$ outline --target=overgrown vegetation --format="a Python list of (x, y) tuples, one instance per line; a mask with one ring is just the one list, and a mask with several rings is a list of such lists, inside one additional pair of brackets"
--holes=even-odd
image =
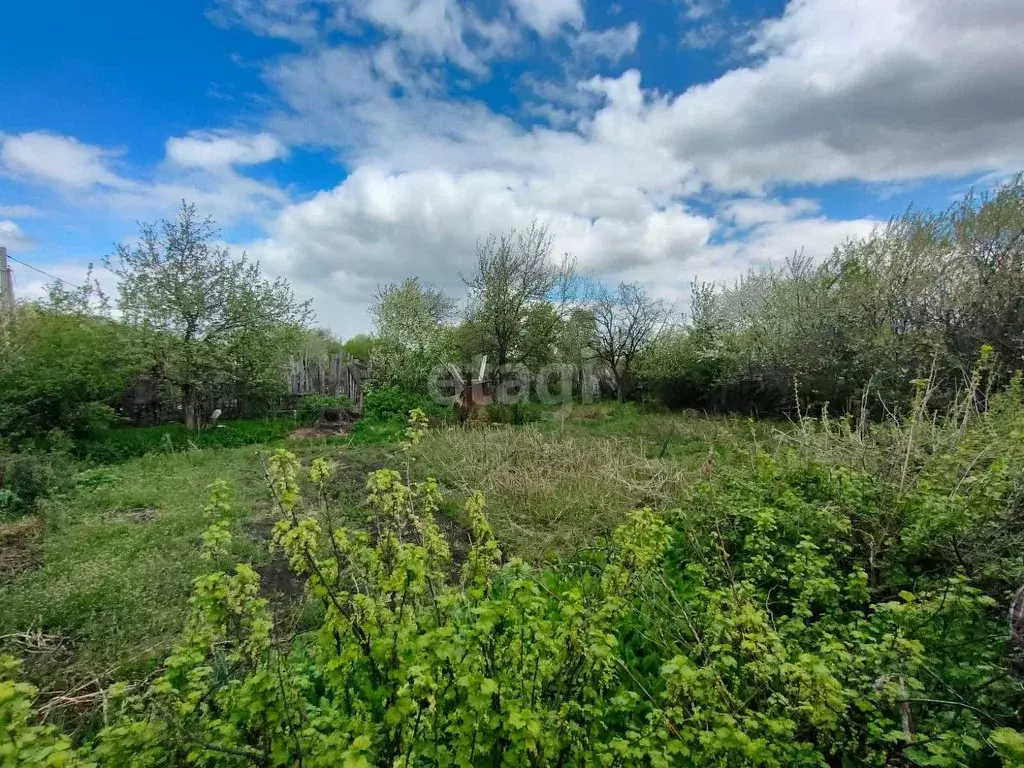
[(804, 255), (793, 257), (781, 268), (752, 273), (736, 285), (721, 292), (707, 285), (694, 292), (689, 326), (663, 336), (646, 357), (647, 384), (669, 405), (796, 415), (797, 400), (804, 409), (830, 406), (834, 413), (858, 412), (865, 407), (874, 418), (906, 403), (905, 382), (929, 377), (935, 388), (933, 404), (944, 405), (965, 386), (983, 345), (990, 345), (1004, 367), (992, 374), (1003, 383), (1024, 363), (1024, 177), (1019, 176), (987, 195), (969, 195), (945, 212), (911, 210), (866, 239), (845, 243), (820, 265)]
[[(1024, 555), (1012, 542), (1018, 516), (1024, 406), (1019, 379), (1007, 392), (991, 397), (986, 412), (971, 406), (922, 427), (913, 418), (860, 432), (830, 422), (801, 424), (773, 457), (754, 448), (747, 467), (707, 456), (694, 482), (660, 490), (681, 505), (635, 511), (603, 542), (555, 570), (505, 558), (484, 513), (484, 496), (469, 491), (462, 512), (469, 549), (453, 564), (452, 542), (437, 522), (446, 502), (436, 480), (413, 481), (410, 474), (424, 443), (425, 414), (415, 411), (406, 442), (405, 474), (386, 468), (369, 473), (369, 531), (347, 528), (329, 489), (339, 466), (318, 458), (304, 471), (294, 455), (279, 449), (268, 463), (268, 482), (276, 513), (273, 541), (306, 584), (304, 618), (276, 623), (254, 570), (245, 564), (198, 577), (185, 635), (152, 684), (108, 702), (108, 725), (76, 751), (54, 731), (31, 723), (28, 710), (32, 689), (9, 682), (10, 752), (26, 763), (54, 752), (103, 764), (397, 764), (822, 765), (834, 762), (879, 765), (1015, 764), (1022, 757), (1019, 710), (1024, 690), (1015, 677), (1016, 650), (1008, 644), (1005, 608), (1024, 569)], [(228, 554), (236, 514), (215, 487), (202, 554), (213, 564)], [(820, 448), (871, 440), (874, 472), (824, 462)]]
[(296, 427), (296, 422), (290, 418), (243, 421), (229, 421), (198, 430), (190, 430), (180, 423), (159, 426), (112, 429), (100, 433), (93, 439), (79, 442), (77, 449), (80, 457), (99, 464), (112, 464), (153, 453), (166, 453), (216, 447), (234, 447), (267, 443), (283, 439)]
[[(327, 330), (305, 330), (286, 285), (236, 292), (246, 266), (234, 272), (191, 210), (122, 257), (135, 282), (131, 323), (115, 320), (95, 290), (56, 291), (46, 304), (19, 308), (5, 328), (0, 384), (0, 420), (9, 436), (0, 454), (0, 630), (0, 662), (0, 760), (4, 765), (195, 766), (570, 766), (1024, 765), (1024, 537), (1024, 320), (1024, 180), (940, 214), (911, 211), (868, 239), (843, 245), (821, 265), (799, 258), (725, 289), (698, 288), (686, 323), (637, 285), (587, 290), (541, 226), (481, 242), (465, 303), (415, 279), (380, 288), (374, 310), (377, 333), (345, 342), (375, 363), (362, 419), (339, 430), (298, 429), (293, 419), (199, 425), (203, 397), (232, 394), (247, 376), (266, 397), (283, 340), (294, 337), (304, 355), (331, 355), (342, 346)], [(484, 401), (462, 424), (427, 398), (427, 375), (450, 362), (465, 369), (483, 356), (513, 366), (595, 363), (602, 392), (628, 402), (554, 406)], [(176, 279), (163, 268), (194, 256), (207, 263), (207, 288), (227, 303), (195, 328), (218, 351), (203, 361), (176, 319), (148, 325), (143, 293)], [(192, 397), (196, 424), (142, 428), (111, 427), (118, 391), (147, 370), (187, 417)], [(300, 402), (301, 421), (316, 422), (348, 402), (314, 395)], [(679, 407), (790, 416), (788, 421), (670, 412)], [(175, 376), (163, 376), (143, 339), (155, 332)], [(248, 322), (257, 293), (281, 311)], [(52, 338), (58, 331), (95, 348), (95, 356)], [(248, 446), (289, 437), (288, 449)]]
[(312, 424), (323, 418), (326, 412), (332, 410), (352, 408), (352, 402), (348, 397), (340, 395), (307, 395), (300, 399), (296, 413), (297, 419), (304, 424)]

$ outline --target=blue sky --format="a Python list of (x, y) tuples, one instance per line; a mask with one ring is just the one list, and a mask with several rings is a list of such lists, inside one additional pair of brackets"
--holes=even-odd
[[(16, 257), (73, 281), (136, 231), (135, 222), (167, 216), (186, 197), (220, 222), (226, 243), (259, 259), (269, 274), (286, 276), (302, 296), (312, 297), (323, 324), (346, 336), (367, 329), (366, 303), (376, 284), (414, 274), (456, 291), (479, 237), (536, 220), (550, 226), (558, 249), (575, 253), (582, 268), (604, 281), (639, 280), (669, 298), (686, 296), (691, 279), (730, 281), (752, 266), (781, 261), (798, 248), (819, 257), (847, 237), (861, 236), (911, 203), (942, 208), (972, 185), (990, 186), (1024, 165), (1024, 4), (1016, 0), (805, 0), (758, 2), (747, 0), (192, 0), (90, 4), (57, 0), (46, 3), (11, 3), (0, 12), (6, 40), (0, 62), (0, 241)], [(20, 296), (39, 296), (44, 278), (15, 264)]]

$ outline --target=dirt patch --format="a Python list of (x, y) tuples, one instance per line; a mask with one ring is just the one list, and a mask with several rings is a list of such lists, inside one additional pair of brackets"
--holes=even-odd
[[(287, 560), (280, 551), (272, 552), (270, 561), (253, 567), (260, 578), (260, 594), (269, 601), (272, 612), (279, 621), (294, 614), (294, 609), (301, 601), (304, 591), (306, 581), (304, 577), (298, 576), (291, 571)], [(266, 516), (243, 522), (242, 528), (246, 535), (252, 540), (269, 546), (276, 520), (272, 517)]]
[(362, 418), (362, 414), (354, 408), (332, 408), (326, 410), (320, 418), (312, 426), (300, 428), (289, 434), (289, 439), (295, 440), (304, 439), (311, 439), (340, 436), (347, 434), (351, 426)]
[(304, 593), (306, 579), (293, 573), (290, 569), (287, 559), (278, 555), (268, 562), (255, 567), (256, 571), (260, 578), (260, 591), (263, 597), (267, 598), (275, 615), (282, 615), (300, 602)]
[(37, 567), (40, 561), (40, 550), (41, 528), (37, 520), (33, 517), (15, 522), (0, 525), (0, 584), (8, 583), (24, 573)]
[(457, 520), (447, 514), (440, 512), (434, 518), (436, 523), (445, 537), (449, 545), (452, 557), (452, 566), (453, 574), (457, 574), (468, 557), (470, 546), (470, 531)]

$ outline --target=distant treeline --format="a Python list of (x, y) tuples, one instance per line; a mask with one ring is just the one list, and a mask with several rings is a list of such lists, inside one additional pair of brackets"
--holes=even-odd
[(695, 289), (688, 323), (661, 335), (644, 356), (643, 377), (649, 392), (670, 406), (771, 414), (794, 413), (797, 407), (847, 413), (867, 408), (874, 414), (899, 407), (909, 400), (908, 381), (931, 379), (931, 402), (937, 405), (968, 382), (981, 354), (991, 355), (987, 385), (994, 386), (1024, 365), (1024, 179), (1019, 175), (987, 195), (970, 194), (944, 212), (911, 209), (869, 237), (840, 245), (822, 264), (798, 254), (775, 269), (753, 272), (725, 291), (706, 284)]

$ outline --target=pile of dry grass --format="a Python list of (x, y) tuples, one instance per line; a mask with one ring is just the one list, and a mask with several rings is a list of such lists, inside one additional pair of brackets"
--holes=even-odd
[(666, 507), (676, 503), (686, 480), (682, 468), (675, 464), (645, 457), (633, 440), (623, 437), (596, 437), (533, 428), (493, 425), (471, 429), (451, 428), (433, 433), (416, 448), (415, 473), (435, 477), (450, 490), (462, 494), (478, 488), (484, 493), (490, 522), (505, 549), (535, 561), (573, 552), (614, 528), (629, 511), (643, 507)]

